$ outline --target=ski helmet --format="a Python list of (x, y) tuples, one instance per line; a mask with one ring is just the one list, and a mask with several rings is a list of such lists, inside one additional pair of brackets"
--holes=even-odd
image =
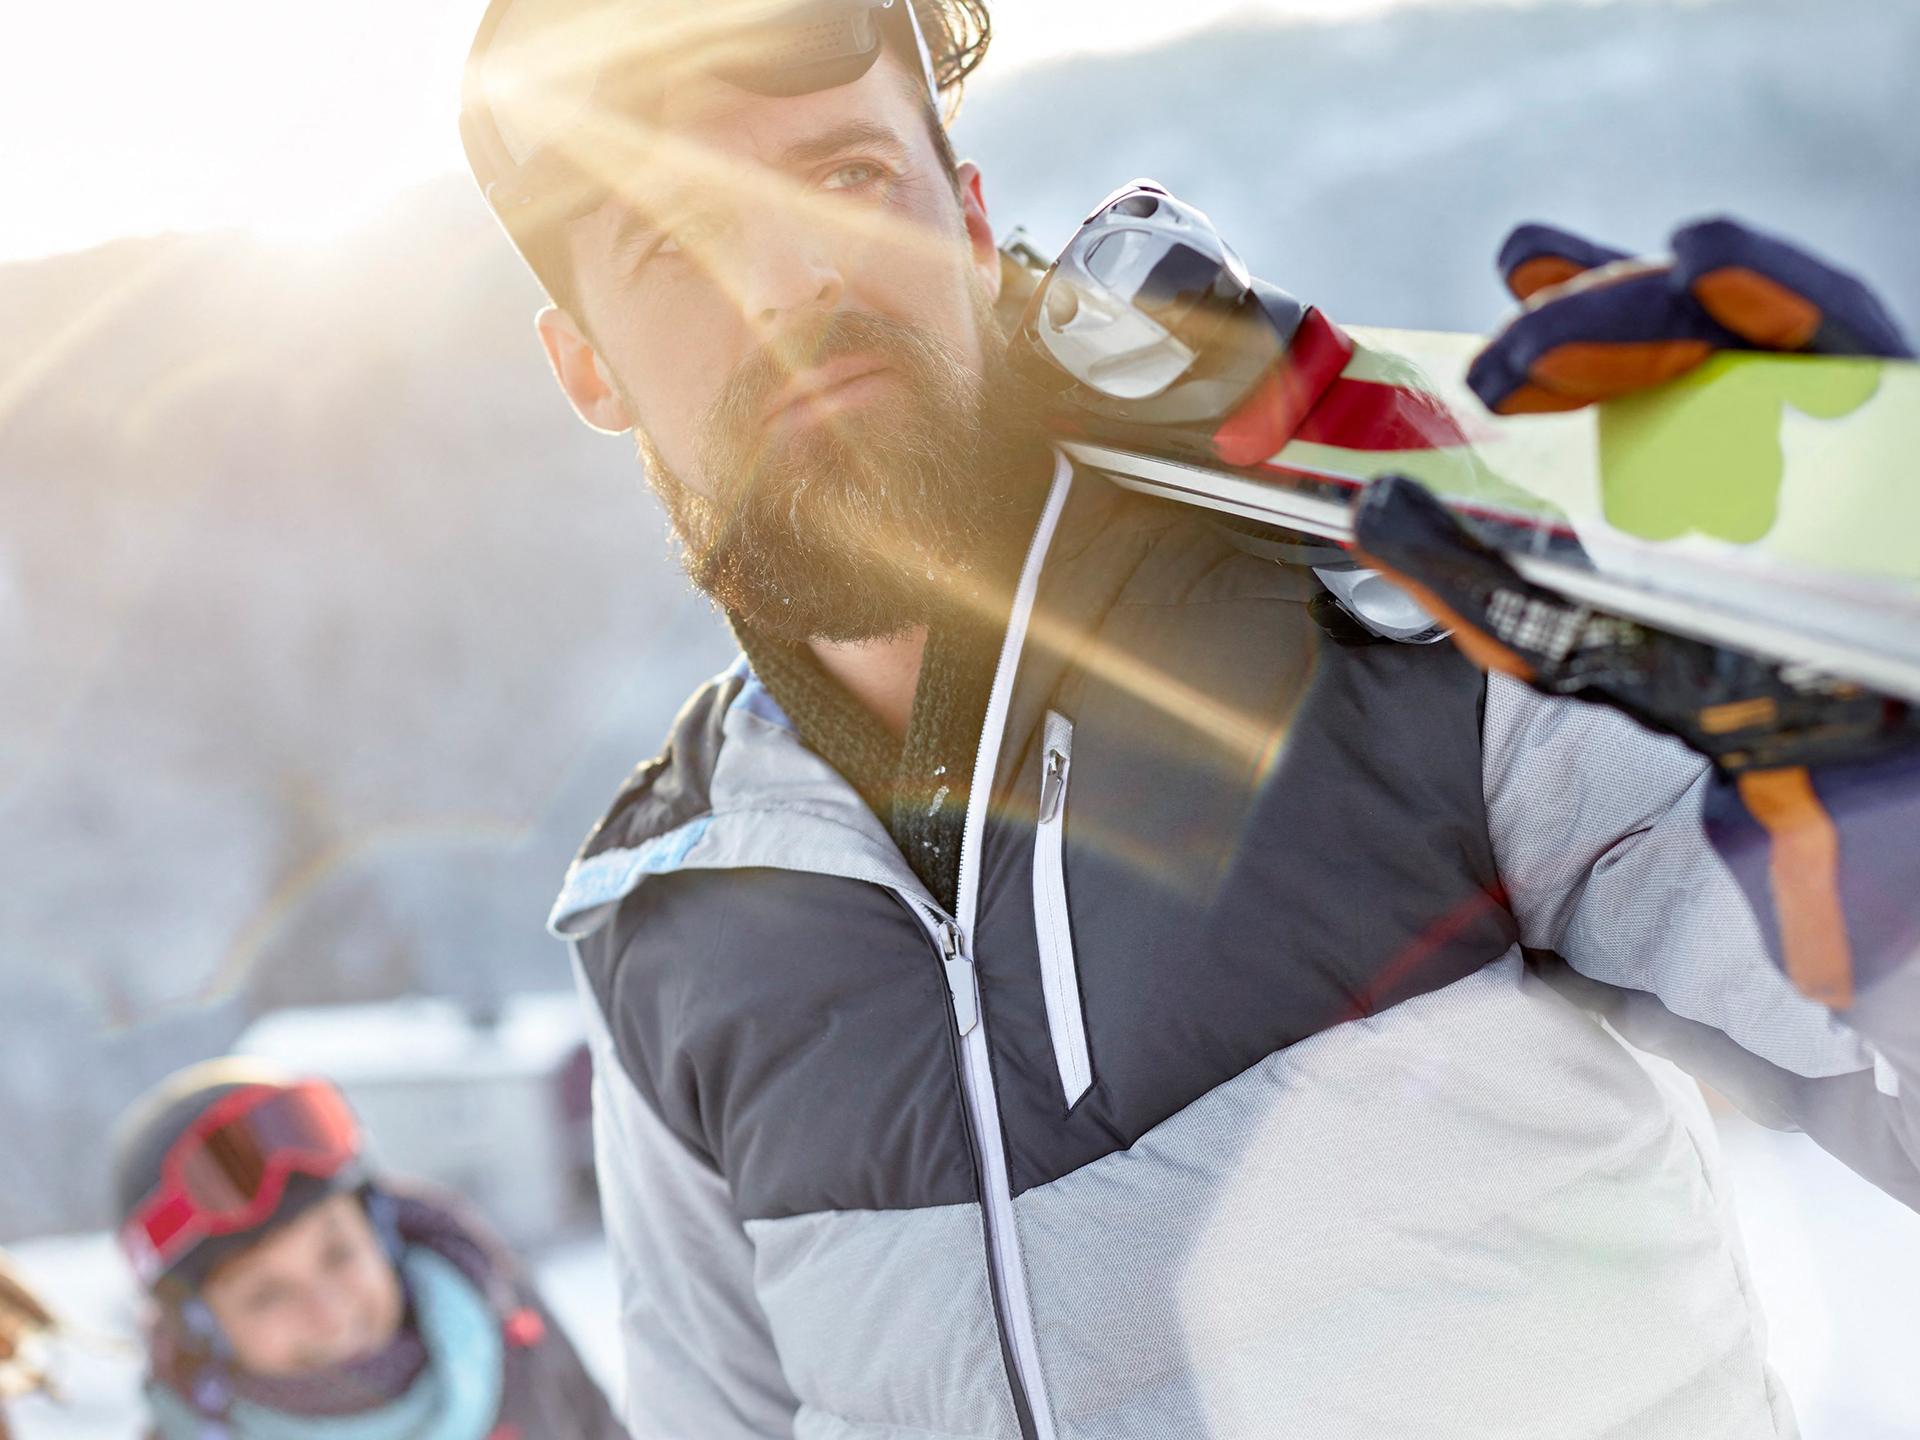
[(194, 1065), (163, 1081), (130, 1109), (115, 1138), (113, 1172), (120, 1244), (136, 1274), (151, 1291), (172, 1286), (191, 1294), (216, 1266), (331, 1195), (361, 1190), (366, 1186), (361, 1130), (343, 1094), (328, 1080), (297, 1078), (257, 1061), (229, 1058)]
[(460, 131), (469, 166), (497, 220), (550, 292), (555, 288), (544, 261), (559, 227), (598, 206), (645, 139), (628, 121), (663, 77), (695, 67), (757, 94), (787, 96), (818, 92), (860, 79), (889, 47), (920, 70), (933, 105), (977, 65), (991, 36), (984, 0), (490, 0), (468, 55), (462, 81)]

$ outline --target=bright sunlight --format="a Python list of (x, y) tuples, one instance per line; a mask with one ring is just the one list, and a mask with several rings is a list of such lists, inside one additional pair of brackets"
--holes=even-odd
[[(261, 4), (254, 0), (176, 0), (164, 6), (130, 0), (67, 0), (14, 15), (8, 45), (0, 50), (0, 172), (9, 176), (9, 199), (0, 208), (0, 261), (95, 245), (121, 235), (239, 226), (282, 241), (321, 245), (373, 215), (398, 189), (462, 167), (454, 121), (460, 64), (485, 0), (333, 0), (313, 5)], [(1405, 0), (1015, 0), (995, 4), (994, 75), (1077, 52), (1139, 48), (1232, 16), (1346, 18)]]

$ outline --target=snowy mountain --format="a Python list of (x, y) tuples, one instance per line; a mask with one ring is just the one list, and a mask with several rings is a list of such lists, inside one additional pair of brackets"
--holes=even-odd
[(1361, 22), (1213, 31), (1152, 53), (1089, 61), (986, 81), (970, 92), (956, 131), (961, 150), (983, 159), (989, 208), (999, 223), (1023, 223), (1051, 251), (1105, 192), (1133, 176), (1150, 176), (1207, 210), (1256, 272), (1352, 323), (1485, 330), (1508, 308), (1491, 261), (1508, 228), (1524, 219), (1552, 220), (1634, 250), (1657, 250), (1678, 221), (1729, 211), (1790, 234), (1870, 276), (1911, 326), (1920, 329), (1920, 273), (1909, 238), (1920, 207), (1920, 126), (1912, 122), (1913, 86), (1920, 69), (1920, 6), (1883, 0), (1619, 0), (1615, 3), (1496, 4), (1457, 9), (1415, 7)]
[[(0, 270), (0, 866), (0, 1028), (2, 1238), (103, 1222), (98, 1134), (132, 1093), (167, 1069), (225, 1046), (250, 1015), (276, 1005), (427, 990), (490, 1010), (504, 991), (565, 985), (565, 955), (540, 930), (557, 874), (622, 773), (650, 752), (689, 686), (727, 661), (728, 640), (674, 571), (627, 445), (579, 428), (552, 390), (527, 323), (537, 297), (463, 178), (405, 195), (380, 222), (325, 255), (279, 251), (230, 233), (135, 241)], [(1489, 260), (1508, 225), (1533, 216), (1584, 226), (1626, 245), (1655, 246), (1676, 220), (1727, 208), (1803, 238), (1875, 277), (1908, 321), (1920, 321), (1920, 272), (1910, 254), (1920, 210), (1920, 132), (1908, 110), (1920, 44), (1920, 7), (1869, 0), (1727, 0), (1422, 10), (1360, 23), (1214, 31), (1158, 52), (1022, 71), (977, 87), (958, 126), (961, 148), (984, 162), (992, 213), (1053, 245), (1114, 184), (1149, 174), (1209, 209), (1258, 271), (1350, 320), (1482, 329), (1502, 312)]]

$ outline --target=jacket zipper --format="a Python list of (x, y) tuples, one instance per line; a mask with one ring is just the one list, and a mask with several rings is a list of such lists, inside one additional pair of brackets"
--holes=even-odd
[(1014, 1372), (1010, 1379), (1032, 1422), (1035, 1440), (1055, 1440), (1053, 1421), (1040, 1361), (1036, 1330), (1019, 1243), (985, 1020), (969, 936), (978, 912), (978, 861), (1014, 680), (1038, 588), (1040, 571), (1071, 487), (1071, 465), (1059, 454), (1049, 496), (1024, 560), (989, 697), (966, 810), (958, 869), (956, 918), (941, 929), (940, 944), (959, 1033), (960, 1068), (981, 1180), (995, 1299)]
[(1050, 710), (1045, 719), (1043, 769), (1034, 841), (1033, 894), (1036, 934), (1048, 1026), (1066, 1108), (1070, 1110), (1092, 1085), (1092, 1073), (1065, 890), (1064, 863), (1065, 803), (1070, 772), (1073, 725), (1068, 718)]
[(952, 1000), (957, 1033), (964, 1038), (978, 1026), (980, 1012), (977, 977), (970, 959), (964, 952), (958, 927), (950, 921), (942, 919), (938, 923), (937, 931), (942, 962)]

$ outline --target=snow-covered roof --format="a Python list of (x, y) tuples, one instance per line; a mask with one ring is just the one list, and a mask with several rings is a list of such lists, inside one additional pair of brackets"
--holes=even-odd
[(369, 1004), (288, 1008), (261, 1016), (236, 1040), (235, 1052), (257, 1056), (299, 1072), (319, 1074), (344, 1083), (390, 1080), (418, 1080), (548, 1074), (565, 1062), (585, 1038), (578, 997), (571, 991), (520, 993), (504, 1001), (496, 1022), (476, 1024), (465, 1007), (442, 997), (416, 996)]

